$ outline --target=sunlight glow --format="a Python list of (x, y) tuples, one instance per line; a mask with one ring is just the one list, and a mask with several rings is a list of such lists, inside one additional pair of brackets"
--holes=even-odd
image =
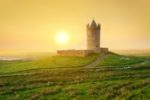
[(64, 32), (58, 32), (56, 36), (56, 42), (59, 44), (67, 44), (69, 40), (69, 38), (68, 33)]

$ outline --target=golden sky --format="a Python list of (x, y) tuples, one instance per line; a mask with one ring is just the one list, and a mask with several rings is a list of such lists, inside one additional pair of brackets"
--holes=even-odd
[[(150, 49), (150, 0), (0, 0), (0, 52), (41, 52), (54, 51), (58, 49), (86, 49), (86, 24), (91, 22), (93, 18), (102, 25), (101, 36), (101, 43), (103, 47), (108, 47), (111, 49)], [(61, 31), (67, 32), (69, 34), (70, 40), (67, 45), (61, 45), (56, 43), (55, 38), (56, 34)]]

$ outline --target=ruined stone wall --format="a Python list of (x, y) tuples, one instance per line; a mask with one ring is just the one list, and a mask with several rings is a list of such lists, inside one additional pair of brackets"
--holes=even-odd
[(104, 53), (108, 53), (109, 51), (109, 49), (107, 48), (100, 48), (100, 52)]
[(84, 57), (92, 53), (108, 53), (108, 48), (100, 48), (100, 49), (96, 51), (90, 50), (58, 50), (57, 53), (58, 55), (63, 56), (77, 56)]
[(88, 55), (94, 51), (88, 50), (58, 50), (57, 53), (58, 55), (63, 56), (79, 56), (83, 57)]

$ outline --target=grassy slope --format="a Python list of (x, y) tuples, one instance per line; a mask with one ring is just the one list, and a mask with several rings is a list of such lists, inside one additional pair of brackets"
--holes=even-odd
[(126, 66), (135, 64), (143, 62), (147, 59), (145, 58), (140, 57), (128, 56), (124, 56), (111, 53), (110, 53), (107, 55), (106, 56), (97, 66), (112, 66), (116, 67), (114, 66), (119, 67)]
[[(132, 67), (137, 67), (137, 69), (122, 69), (100, 70), (96, 68), (89, 69), (83, 68), (75, 69), (77, 68), (69, 69), (63, 69), (57, 68), (57, 70), (53, 69), (48, 69), (30, 70), (24, 72), (34, 73), (36, 73), (32, 75), (22, 76), (1, 76), (0, 79), (0, 100), (16, 100), (20, 99), (35, 100), (73, 100), (71, 99), (80, 100), (113, 100), (111, 99), (120, 100), (149, 100), (150, 98), (150, 59), (148, 58), (136, 58), (128, 57), (132, 59), (128, 60), (128, 62), (133, 62), (127, 64), (127, 62), (123, 61), (121, 63), (122, 56), (114, 55), (115, 54), (110, 54), (104, 59), (105, 65), (111, 65), (107, 63), (109, 62), (113, 62), (112, 65), (117, 66), (126, 64), (127, 65), (129, 64)], [(63, 61), (61, 59), (59, 62), (60, 64), (61, 60), (64, 64), (63, 66), (67, 67), (66, 64), (69, 65), (69, 63), (76, 63), (74, 62), (66, 62), (64, 63), (66, 57), (63, 57)], [(49, 62), (49, 60), (43, 60), (43, 62), (35, 62), (41, 64), (41, 66), (43, 66)], [(112, 59), (108, 58), (110, 57), (114, 58)], [(87, 64), (87, 62), (85, 63), (81, 63), (83, 64)], [(145, 69), (145, 65), (146, 67), (148, 69)], [(23, 72), (18, 72), (21, 73), (25, 73)], [(82, 58), (80, 59), (84, 59), (86, 58)], [(91, 56), (90, 59), (92, 58)], [(87, 60), (90, 61), (92, 60)], [(146, 64), (145, 62), (146, 59)]]
[(78, 67), (86, 65), (92, 62), (97, 58), (97, 54), (92, 54), (87, 57), (70, 57), (54, 56), (45, 58), (39, 59), (41, 60), (31, 61), (0, 61), (0, 73), (6, 73), (15, 72), (27, 70), (33, 69), (46, 68), (51, 68), (66, 67)]

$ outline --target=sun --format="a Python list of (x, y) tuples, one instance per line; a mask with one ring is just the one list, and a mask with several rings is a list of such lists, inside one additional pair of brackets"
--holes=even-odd
[(67, 44), (69, 40), (69, 37), (67, 32), (58, 32), (56, 35), (56, 42), (60, 44)]

